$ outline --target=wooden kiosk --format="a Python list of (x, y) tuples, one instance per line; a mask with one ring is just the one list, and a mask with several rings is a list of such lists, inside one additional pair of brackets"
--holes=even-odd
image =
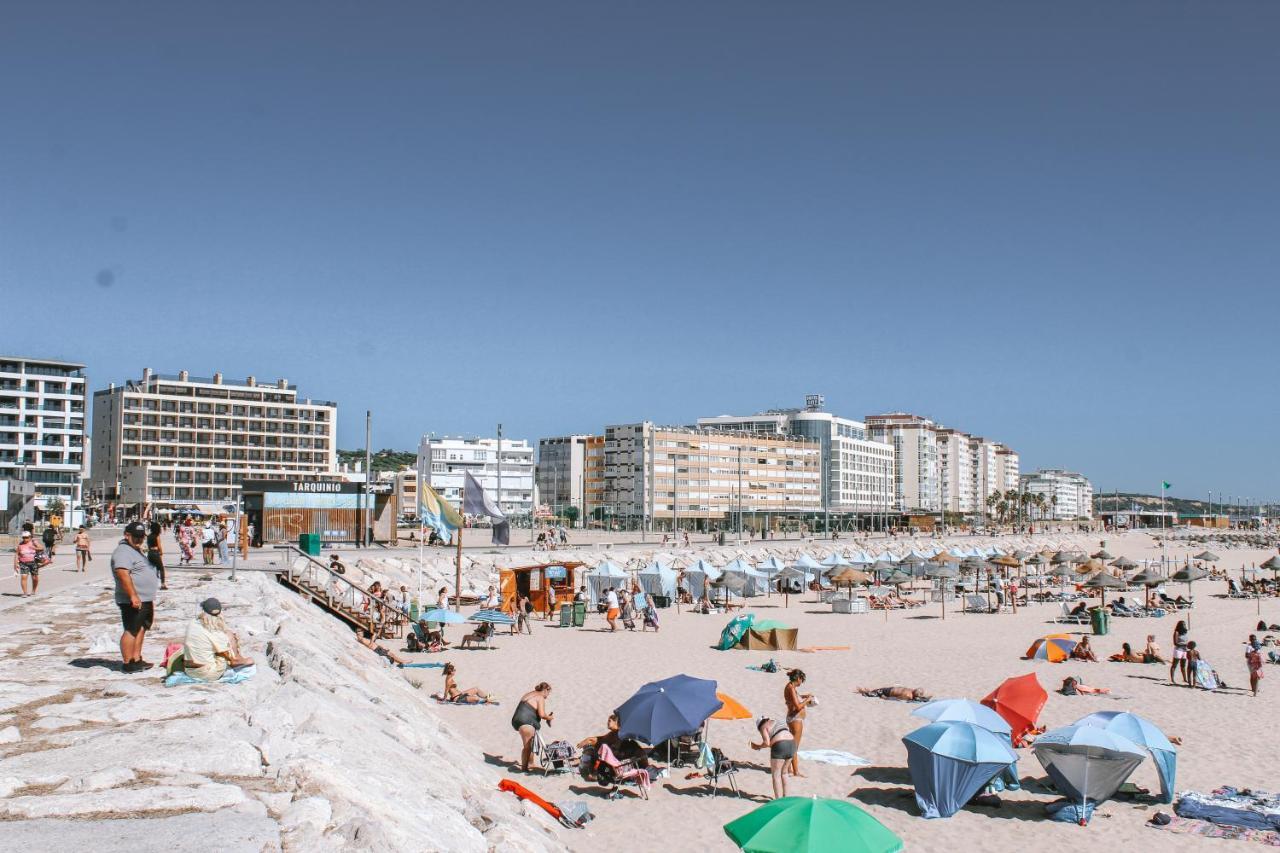
[(514, 614), (519, 595), (528, 595), (534, 611), (552, 618), (560, 604), (573, 602), (575, 592), (580, 584), (580, 572), (585, 569), (585, 563), (569, 561), (500, 569), (499, 573), (502, 610)]

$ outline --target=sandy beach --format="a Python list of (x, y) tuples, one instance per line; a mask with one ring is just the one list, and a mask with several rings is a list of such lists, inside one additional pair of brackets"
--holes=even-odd
[[(1241, 645), (1260, 619), (1280, 623), (1280, 602), (1247, 600), (1226, 600), (1223, 582), (1198, 581), (1190, 635), (1231, 686), (1213, 693), (1169, 685), (1167, 666), (1104, 662), (1126, 640), (1140, 649), (1151, 632), (1167, 654), (1176, 617), (1112, 619), (1110, 635), (1093, 640), (1100, 662), (1036, 663), (1020, 659), (1033, 639), (1056, 631), (1077, 634), (1088, 629), (1052, 623), (1058, 605), (1037, 605), (999, 614), (948, 613), (944, 621), (936, 603), (916, 610), (852, 615), (834, 614), (809, 593), (785, 606), (782, 597), (749, 599), (749, 611), (796, 626), (801, 646), (850, 646), (849, 651), (781, 652), (716, 651), (713, 646), (729, 617), (663, 610), (661, 632), (609, 632), (601, 616), (589, 615), (586, 629), (563, 629), (535, 621), (532, 636), (498, 636), (494, 650), (452, 651), (420, 658), (454, 662), (461, 687), (479, 686), (503, 700), (501, 707), (436, 707), (441, 718), (478, 749), (477, 757), (551, 801), (586, 800), (597, 817), (587, 829), (560, 833), (572, 849), (732, 849), (720, 826), (761, 803), (771, 789), (765, 761), (747, 745), (754, 736), (750, 721), (713, 722), (711, 742), (744, 767), (737, 777), (744, 797), (708, 796), (702, 779), (686, 780), (683, 768), (656, 783), (648, 803), (628, 794), (613, 802), (575, 774), (522, 776), (509, 773), (520, 743), (509, 722), (516, 699), (541, 679), (552, 683), (555, 724), (544, 731), (546, 739), (578, 740), (604, 731), (606, 717), (643, 683), (679, 673), (712, 679), (756, 714), (783, 715), (784, 676), (747, 669), (772, 657), (783, 667), (799, 667), (809, 675), (805, 689), (822, 700), (809, 714), (802, 749), (838, 749), (868, 759), (870, 766), (854, 768), (805, 763), (804, 778), (791, 779), (791, 794), (851, 798), (893, 830), (914, 850), (976, 849), (1008, 850), (1080, 841), (1162, 849), (1202, 848), (1211, 841), (1155, 831), (1143, 825), (1159, 806), (1112, 801), (1104, 805), (1087, 828), (1046, 821), (1041, 806), (1055, 798), (1033, 782), (1045, 775), (1029, 749), (1019, 750), (1023, 790), (1001, 794), (1001, 808), (969, 807), (948, 820), (922, 820), (912, 797), (901, 737), (921, 725), (910, 704), (858, 697), (855, 687), (897, 684), (923, 688), (935, 696), (980, 699), (1007, 677), (1033, 671), (1051, 695), (1040, 721), (1052, 729), (1098, 710), (1133, 710), (1180, 738), (1178, 789), (1208, 790), (1225, 784), (1274, 788), (1273, 750), (1263, 748), (1270, 714), (1280, 707), (1280, 687), (1264, 679), (1260, 698), (1250, 697)], [(1111, 554), (1138, 560), (1160, 556), (1160, 546), (1146, 533), (1046, 536), (1092, 553), (1104, 539)], [(1066, 697), (1054, 692), (1068, 675), (1111, 690), (1111, 695)], [(1267, 551), (1216, 548), (1229, 572), (1271, 556)], [(1148, 759), (1131, 779), (1143, 787), (1157, 790), (1155, 770)], [(434, 692), (441, 681), (437, 670), (416, 670), (408, 677)], [(1200, 548), (1170, 544), (1167, 553), (1180, 560)], [(745, 552), (758, 557), (764, 548), (759, 542)], [(1186, 594), (1186, 585), (1169, 585), (1170, 592)]]

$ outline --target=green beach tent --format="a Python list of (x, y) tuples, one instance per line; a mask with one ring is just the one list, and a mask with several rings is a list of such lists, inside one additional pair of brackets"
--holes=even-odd
[(903, 849), (902, 840), (868, 813), (852, 803), (841, 800), (800, 797), (786, 797), (772, 801), (723, 826), (727, 836), (743, 850), (749, 853), (809, 853), (894, 853)]

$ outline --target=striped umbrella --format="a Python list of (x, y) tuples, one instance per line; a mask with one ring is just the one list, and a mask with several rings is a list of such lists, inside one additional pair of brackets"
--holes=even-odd
[(1037, 639), (1027, 651), (1023, 658), (1035, 660), (1046, 660), (1052, 662), (1061, 662), (1069, 659), (1071, 653), (1077, 644), (1069, 635), (1061, 634), (1054, 634)]
[(516, 621), (513, 617), (501, 611), (492, 609), (481, 609), (471, 616), (470, 620), (476, 622), (486, 622), (498, 625), (514, 625)]

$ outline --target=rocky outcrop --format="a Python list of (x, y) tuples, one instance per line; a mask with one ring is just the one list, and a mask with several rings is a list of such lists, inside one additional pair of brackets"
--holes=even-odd
[(88, 583), (8, 612), (0, 646), (0, 830), (9, 849), (85, 848), (99, 850), (351, 850), (546, 851), (563, 849), (548, 817), (495, 790), (499, 774), (435, 717), (428, 698), (373, 653), (357, 644), (343, 625), (276, 584), (270, 575), (243, 573), (237, 583), (180, 577), (159, 607), (146, 655), (157, 662), (167, 642), (179, 641), (200, 600), (213, 594), (224, 603), (224, 614), (259, 667), (250, 682), (164, 688), (157, 674), (124, 675), (117, 667), (118, 614), (104, 585)]

